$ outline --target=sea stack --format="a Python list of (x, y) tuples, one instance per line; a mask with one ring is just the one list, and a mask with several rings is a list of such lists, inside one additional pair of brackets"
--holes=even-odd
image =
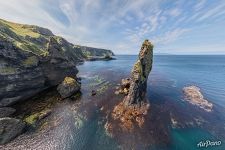
[(153, 56), (153, 46), (150, 41), (146, 40), (145, 40), (142, 45), (139, 54), (138, 59), (134, 65), (132, 70), (131, 75), (129, 91), (128, 95), (125, 97), (124, 101), (125, 105), (129, 106), (132, 105), (138, 105), (140, 106), (146, 100), (145, 97), (147, 89), (147, 82), (149, 74), (152, 68)]
[(134, 127), (137, 126), (142, 127), (145, 121), (145, 116), (147, 115), (148, 111), (150, 105), (146, 99), (147, 86), (147, 82), (149, 74), (152, 68), (153, 56), (153, 46), (150, 41), (146, 40), (145, 40), (142, 45), (140, 51), (138, 58), (138, 59), (134, 65), (131, 73), (131, 77), (122, 80), (120, 89), (116, 88), (120, 91), (116, 91), (115, 94), (124, 94), (126, 95), (122, 101), (114, 107), (114, 108), (111, 115), (113, 119), (114, 120), (118, 120), (119, 125), (112, 124), (111, 122), (107, 122), (106, 127), (110, 127), (111, 129), (106, 128), (107, 132), (111, 132), (112, 133), (114, 128), (115, 129), (122, 128), (122, 130), (127, 131), (133, 131)]

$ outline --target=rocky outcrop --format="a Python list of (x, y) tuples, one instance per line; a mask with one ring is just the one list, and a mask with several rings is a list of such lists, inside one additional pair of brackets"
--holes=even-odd
[(0, 144), (4, 144), (8, 142), (17, 136), (22, 133), (25, 127), (25, 122), (24, 124), (21, 120), (12, 118), (0, 118)]
[[(118, 120), (119, 124), (117, 125), (113, 125), (109, 122), (107, 122), (107, 127), (111, 126), (111, 131), (113, 127), (116, 128), (121, 128), (123, 132), (124, 131), (127, 131), (132, 132), (135, 126), (139, 126), (141, 128), (143, 125), (145, 121), (145, 117), (147, 114), (150, 105), (147, 101), (145, 97), (147, 90), (147, 82), (149, 74), (152, 68), (153, 56), (153, 45), (147, 40), (145, 40), (142, 45), (138, 58), (138, 59), (133, 68), (131, 74), (131, 78), (122, 79), (122, 81), (119, 89), (114, 93), (116, 94), (121, 93), (126, 95), (122, 102), (115, 106), (111, 114), (112, 119), (114, 120)], [(106, 127), (107, 132), (111, 132)]]
[(133, 68), (131, 74), (130, 84), (129, 91), (128, 95), (126, 96), (124, 101), (126, 105), (139, 104), (140, 104), (145, 101), (145, 97), (147, 88), (147, 82), (149, 74), (152, 68), (153, 56), (153, 45), (147, 40), (145, 40), (144, 43), (143, 43), (139, 54), (138, 59)]
[(127, 105), (131, 105), (136, 104), (140, 105), (141, 103), (145, 101), (145, 95), (146, 93), (148, 76), (152, 68), (153, 56), (153, 45), (147, 40), (146, 39), (142, 45), (138, 58), (138, 59), (133, 68), (131, 74), (131, 78), (122, 79), (120, 86), (120, 87), (117, 88), (116, 94), (123, 94), (127, 95), (124, 100), (124, 103)]
[(54, 37), (51, 37), (49, 41), (47, 49), (48, 55), (46, 56), (40, 56), (25, 52), (15, 46), (9, 41), (5, 40), (1, 40), (0, 43), (1, 50), (0, 53), (1, 60), (0, 71), (0, 107), (9, 106), (21, 100), (24, 100), (45, 89), (49, 87), (54, 86), (58, 84), (67, 76), (71, 76), (75, 78), (78, 71), (76, 68), (75, 63), (72, 62), (61, 49)]
[(71, 96), (76, 93), (80, 91), (81, 86), (80, 83), (79, 83), (74, 79), (70, 77), (66, 77), (62, 83), (58, 85), (57, 89), (60, 94), (62, 98), (66, 98)]
[(206, 111), (207, 112), (211, 112), (213, 109), (213, 104), (211, 103), (207, 100), (206, 100), (200, 91), (200, 88), (199, 88), (195, 86), (187, 86), (189, 87), (184, 87), (183, 90), (185, 96), (185, 100), (189, 102), (191, 104), (197, 106), (202, 109)]

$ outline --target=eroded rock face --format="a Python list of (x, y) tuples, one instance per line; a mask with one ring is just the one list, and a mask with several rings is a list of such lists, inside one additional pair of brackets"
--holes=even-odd
[(62, 83), (58, 85), (57, 89), (60, 94), (62, 98), (66, 98), (71, 96), (76, 93), (80, 91), (81, 86), (80, 83), (79, 83), (74, 79), (70, 77), (66, 77)]
[(10, 41), (1, 39), (0, 44), (0, 55), (1, 59), (0, 72), (0, 107), (9, 106), (21, 100), (24, 100), (45, 89), (52, 86), (58, 85), (66, 76), (70, 76), (76, 78), (76, 75), (78, 72), (75, 65), (64, 52), (60, 49), (60, 45), (56, 42), (58, 41), (53, 37), (49, 39), (48, 48), (48, 56), (38, 56), (31, 53), (25, 52), (18, 48), (13, 45)]
[(22, 133), (25, 127), (25, 123), (18, 119), (10, 118), (0, 118), (0, 144), (4, 144), (8, 142), (17, 136)]
[(147, 40), (145, 40), (142, 45), (139, 55), (138, 59), (133, 68), (131, 74), (131, 79), (130, 83), (129, 92), (124, 101), (126, 105), (139, 104), (140, 104), (145, 101), (145, 97), (147, 88), (147, 82), (149, 74), (152, 68), (153, 56), (153, 45)]

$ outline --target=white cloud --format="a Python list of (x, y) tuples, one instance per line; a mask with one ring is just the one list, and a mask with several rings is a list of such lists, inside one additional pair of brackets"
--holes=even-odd
[(181, 14), (181, 10), (177, 8), (175, 8), (173, 9), (168, 12), (170, 16), (175, 17), (179, 16)]
[(163, 44), (163, 45), (176, 41), (180, 36), (189, 31), (189, 29), (174, 29), (176, 30), (168, 31), (164, 34), (159, 36), (153, 37), (152, 41), (153, 41), (154, 44), (159, 44), (159, 45)]
[(208, 18), (216, 16), (216, 15), (222, 11), (224, 11), (225, 7), (225, 3), (220, 3), (222, 4), (218, 5), (215, 7), (209, 10), (200, 17), (199, 16), (198, 21), (202, 21)]
[[(208, 0), (200, 0), (196, 2), (185, 5), (186, 1), (180, 1), (172, 2), (166, 5), (171, 7), (164, 7), (166, 0), (131, 0), (127, 1), (115, 0), (111, 1), (91, 0), (27, 0), (12, 0), (0, 1), (0, 18), (1, 18), (21, 23), (34, 24), (49, 28), (56, 34), (64, 37), (71, 42), (76, 44), (92, 46), (111, 49), (118, 53), (137, 53), (140, 45), (144, 39), (148, 38), (154, 41), (154, 45), (164, 45), (165, 47), (179, 40), (183, 35), (188, 34), (189, 28), (192, 29), (200, 24), (205, 20), (210, 20), (217, 17), (220, 19), (225, 13), (225, 4), (223, 0), (211, 4), (207, 6)], [(69, 24), (66, 26), (61, 17), (68, 19)], [(63, 17), (59, 15), (63, 13)]]
[(198, 1), (197, 1), (196, 5), (194, 7), (195, 10), (197, 11), (203, 8), (206, 2), (206, 0), (200, 0)]

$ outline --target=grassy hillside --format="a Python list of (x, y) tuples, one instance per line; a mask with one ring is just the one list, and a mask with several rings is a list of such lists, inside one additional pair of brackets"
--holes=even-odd
[(24, 51), (30, 52), (36, 55), (41, 55), (45, 56), (48, 55), (48, 51), (47, 51), (49, 39), (50, 37), (54, 37), (57, 41), (60, 46), (62, 51), (67, 53), (72, 57), (75, 59), (84, 59), (89, 56), (98, 56), (113, 55), (113, 53), (109, 50), (94, 48), (82, 46), (76, 46), (68, 42), (63, 38), (58, 36), (56, 36), (49, 30), (48, 29), (32, 25), (26, 25), (15, 23), (10, 22), (0, 19), (0, 39), (5, 39), (11, 42), (17, 47)]

